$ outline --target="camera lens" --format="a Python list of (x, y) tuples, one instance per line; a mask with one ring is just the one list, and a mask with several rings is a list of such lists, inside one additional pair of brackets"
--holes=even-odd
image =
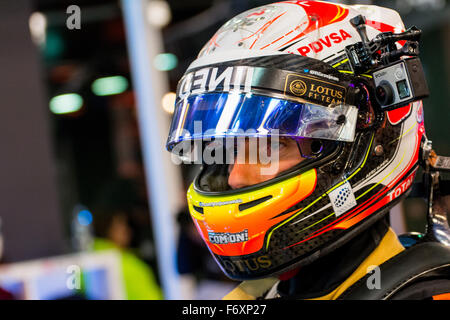
[(380, 105), (384, 106), (388, 105), (392, 103), (394, 99), (394, 93), (391, 85), (386, 81), (382, 81), (376, 88), (375, 90), (376, 96), (377, 101), (381, 104)]

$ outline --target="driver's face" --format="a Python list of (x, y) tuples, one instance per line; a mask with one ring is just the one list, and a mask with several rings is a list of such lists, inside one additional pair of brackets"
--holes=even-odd
[[(248, 160), (249, 141), (245, 141), (237, 150), (237, 155), (236, 159), (239, 159), (240, 152), (244, 152), (245, 162), (235, 160), (233, 164), (229, 166), (229, 171), (228, 184), (232, 189), (236, 189), (260, 183), (271, 179), (275, 177), (280, 173), (291, 168), (306, 159), (302, 157), (295, 140), (287, 138), (280, 138), (276, 148), (271, 147), (270, 142), (268, 145), (268, 153), (279, 152), (278, 157), (269, 164), (262, 164), (259, 160), (255, 163), (251, 164)], [(269, 166), (277, 168), (274, 170), (265, 170), (271, 172), (268, 174), (263, 174), (265, 168), (269, 167)]]

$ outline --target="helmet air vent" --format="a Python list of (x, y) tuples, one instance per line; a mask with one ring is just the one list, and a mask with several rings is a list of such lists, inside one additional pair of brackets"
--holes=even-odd
[(239, 205), (239, 210), (242, 211), (243, 211), (250, 208), (262, 203), (272, 198), (272, 195), (271, 195), (260, 198), (249, 202), (243, 203)]

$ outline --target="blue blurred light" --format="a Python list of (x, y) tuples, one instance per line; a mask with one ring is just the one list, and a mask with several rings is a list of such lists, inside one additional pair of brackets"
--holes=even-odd
[(91, 224), (93, 219), (92, 214), (90, 211), (85, 209), (78, 212), (78, 214), (77, 218), (80, 225), (87, 226)]

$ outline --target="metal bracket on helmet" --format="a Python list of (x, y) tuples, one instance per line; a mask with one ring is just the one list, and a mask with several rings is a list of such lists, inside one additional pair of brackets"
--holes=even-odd
[(445, 204), (444, 195), (441, 191), (439, 175), (439, 170), (434, 172), (424, 172), (424, 179), (425, 189), (427, 192), (426, 196), (428, 206), (427, 211), (427, 226), (424, 240), (439, 242), (447, 246), (450, 246), (450, 230), (447, 218), (447, 212)]
[(450, 195), (450, 181), (440, 180), (440, 172), (450, 172), (450, 157), (438, 156), (432, 148), (432, 141), (425, 138), (422, 144), (422, 163), (424, 168), (423, 179), (420, 188), (427, 201), (427, 226), (425, 235), (423, 241), (436, 241), (450, 247), (450, 230), (447, 218), (447, 210), (445, 204), (445, 196)]
[(426, 171), (445, 172), (450, 172), (450, 157), (443, 156), (437, 155), (435, 151), (432, 148), (432, 141), (425, 138), (425, 139), (422, 143), (422, 148), (421, 146), (422, 154), (422, 162), (423, 166)]
[[(401, 33), (385, 32), (380, 33), (371, 40), (369, 40), (366, 31), (366, 20), (364, 16), (358, 15), (351, 19), (350, 22), (357, 31), (362, 41), (346, 47), (346, 52), (350, 63), (354, 71), (359, 74), (397, 61), (404, 56), (419, 56), (419, 42), (421, 35), (421, 30), (414, 26)], [(404, 45), (398, 50), (395, 44), (397, 41), (405, 41)]]
[(436, 154), (433, 149), (432, 151), (431, 149), (428, 160), (430, 167), (432, 170), (446, 172), (450, 172), (450, 157), (441, 156)]

